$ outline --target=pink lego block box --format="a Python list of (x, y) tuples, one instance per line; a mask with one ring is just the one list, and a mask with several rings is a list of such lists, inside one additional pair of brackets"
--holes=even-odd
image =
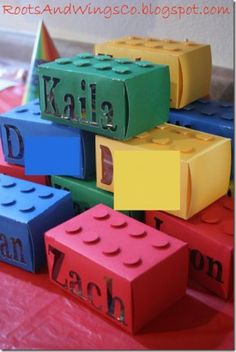
[(106, 206), (99, 204), (74, 218), (46, 232), (45, 240), (50, 279), (55, 283), (101, 314), (129, 332), (134, 333), (138, 331), (165, 309), (183, 296), (186, 289), (188, 273), (188, 249), (186, 244), (123, 214), (117, 212)]

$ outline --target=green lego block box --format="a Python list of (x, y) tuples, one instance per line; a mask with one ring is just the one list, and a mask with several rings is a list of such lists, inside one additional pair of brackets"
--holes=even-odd
[[(100, 189), (96, 187), (96, 181), (92, 180), (88, 181), (71, 178), (70, 177), (52, 176), (51, 179), (51, 185), (55, 188), (59, 189), (63, 189), (71, 192), (73, 203), (74, 201), (74, 208), (77, 215), (83, 212), (96, 205), (101, 203), (110, 207), (113, 208), (113, 194), (109, 192)], [(123, 211), (123, 213), (140, 221), (144, 222), (144, 212), (140, 211)]]
[(48, 63), (39, 66), (40, 96), (40, 102), (42, 118), (70, 126), (79, 128), (114, 139), (125, 140), (152, 128), (168, 120), (170, 97), (170, 86), (169, 67), (165, 65), (157, 65), (144, 61), (132, 61), (128, 59), (114, 59), (110, 56), (102, 55), (95, 55), (84, 53), (71, 58), (60, 58)]

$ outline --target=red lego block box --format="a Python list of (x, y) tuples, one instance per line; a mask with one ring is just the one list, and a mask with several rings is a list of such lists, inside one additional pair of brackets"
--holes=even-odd
[(40, 184), (45, 185), (49, 185), (49, 178), (46, 176), (26, 176), (25, 174), (24, 167), (17, 165), (10, 164), (6, 162), (5, 162), (2, 148), (1, 139), (0, 141), (0, 173), (10, 176), (22, 179)]
[(220, 199), (190, 219), (186, 221), (162, 212), (156, 211), (150, 211), (146, 212), (146, 223), (154, 227), (159, 230), (163, 231), (176, 238), (189, 243), (189, 271), (190, 277), (198, 282), (219, 296), (227, 299), (231, 297), (233, 285), (233, 236), (234, 232), (233, 213), (233, 198), (225, 196)]
[(46, 248), (50, 279), (104, 316), (131, 333), (135, 333), (144, 326), (163, 310), (182, 297), (185, 293), (188, 274), (188, 249), (186, 244), (123, 214), (117, 212), (106, 206), (99, 204), (67, 222), (48, 231), (45, 236)]

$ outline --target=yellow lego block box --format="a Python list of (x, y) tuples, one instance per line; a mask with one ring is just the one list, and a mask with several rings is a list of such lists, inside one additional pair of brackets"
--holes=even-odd
[[(172, 150), (180, 152), (180, 210), (172, 211), (168, 212), (184, 219), (187, 219), (203, 209), (227, 193), (230, 178), (231, 156), (231, 144), (230, 140), (222, 137), (208, 134), (182, 127), (169, 124), (163, 124), (154, 129), (143, 133), (125, 142), (117, 141), (102, 137), (96, 135), (96, 152), (97, 186), (108, 191), (113, 192), (114, 188), (113, 177), (113, 163), (115, 151), (138, 150), (161, 151), (170, 151)], [(148, 172), (146, 178), (146, 183), (150, 182)]]
[(187, 40), (183, 42), (171, 40), (165, 40), (149, 38), (133, 37), (126, 37), (95, 45), (95, 54), (104, 54), (119, 58), (126, 57), (135, 60), (147, 60), (157, 64), (162, 64), (169, 65), (171, 82), (171, 96), (170, 107), (179, 109), (192, 102), (209, 94), (212, 67), (211, 56), (211, 50), (210, 45), (193, 43)]

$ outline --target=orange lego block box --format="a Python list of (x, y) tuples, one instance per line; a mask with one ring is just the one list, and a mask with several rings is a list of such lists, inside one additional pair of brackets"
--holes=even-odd
[(0, 173), (10, 176), (22, 179), (40, 184), (45, 185), (49, 185), (49, 178), (46, 176), (26, 176), (25, 173), (25, 168), (21, 166), (7, 163), (4, 159), (4, 156), (1, 143), (1, 139), (0, 141)]
[(180, 41), (164, 39), (137, 37), (125, 37), (95, 45), (95, 54), (104, 54), (119, 58), (126, 57), (133, 60), (147, 60), (156, 64), (165, 64), (169, 66), (171, 83), (171, 99), (170, 104), (172, 108), (179, 109), (192, 102), (209, 94), (212, 68), (211, 55), (211, 49), (210, 45), (192, 42), (188, 40), (184, 41)]
[(50, 279), (58, 285), (105, 317), (130, 333), (135, 333), (143, 327), (165, 309), (182, 297), (185, 293), (188, 274), (188, 249), (186, 244), (125, 215), (117, 212), (106, 206), (99, 204), (74, 218), (46, 232), (45, 237), (46, 249)]
[(146, 212), (146, 223), (151, 226), (183, 241), (188, 243), (190, 251), (189, 258), (190, 277), (198, 282), (216, 294), (226, 299), (230, 298), (232, 294), (233, 282), (233, 249), (234, 241), (233, 236), (234, 232), (233, 211), (233, 198), (225, 196), (208, 207), (187, 221), (182, 220), (176, 217), (170, 215), (163, 212), (155, 211)]

